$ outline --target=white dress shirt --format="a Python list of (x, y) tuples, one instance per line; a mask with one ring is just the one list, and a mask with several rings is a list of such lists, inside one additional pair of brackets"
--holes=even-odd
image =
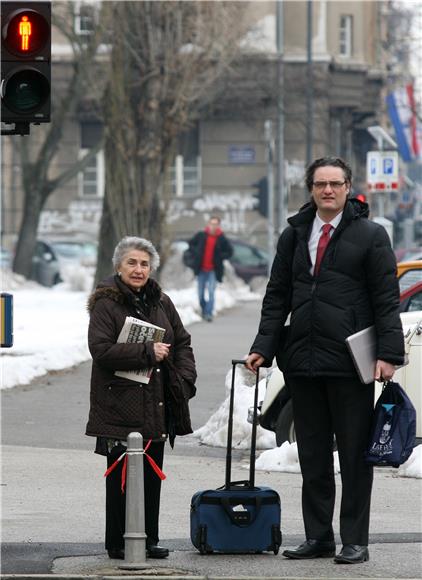
[(312, 264), (310, 272), (313, 276), (315, 264), (318, 244), (320, 238), (322, 234), (322, 227), (327, 223), (329, 223), (333, 228), (330, 232), (330, 239), (333, 234), (335, 229), (339, 224), (341, 220), (343, 212), (340, 212), (333, 220), (329, 222), (324, 222), (317, 213), (314, 219), (311, 233), (308, 244), (309, 252)]

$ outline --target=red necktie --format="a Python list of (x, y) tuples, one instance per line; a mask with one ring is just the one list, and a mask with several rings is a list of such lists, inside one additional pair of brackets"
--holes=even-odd
[(329, 224), (325, 224), (322, 228), (322, 234), (319, 239), (317, 250), (315, 265), (314, 271), (314, 275), (317, 275), (319, 271), (321, 262), (327, 246), (330, 240), (330, 232), (333, 226)]

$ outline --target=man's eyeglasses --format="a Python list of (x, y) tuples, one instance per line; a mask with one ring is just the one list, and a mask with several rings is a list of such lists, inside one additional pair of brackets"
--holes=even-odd
[(336, 192), (341, 191), (342, 187), (345, 185), (346, 181), (341, 182), (339, 181), (317, 181), (312, 183), (314, 188), (317, 192), (321, 192), (325, 190), (328, 185), (331, 189)]

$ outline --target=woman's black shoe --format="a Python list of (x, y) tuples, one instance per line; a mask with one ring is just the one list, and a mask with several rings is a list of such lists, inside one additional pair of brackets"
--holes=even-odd
[(148, 558), (153, 558), (158, 559), (165, 558), (169, 556), (169, 550), (166, 548), (162, 547), (158, 545), (150, 544), (152, 545), (147, 546), (146, 554)]
[(123, 549), (110, 549), (109, 551), (108, 549), (108, 554), (109, 558), (114, 559), (123, 559), (125, 558), (125, 554)]

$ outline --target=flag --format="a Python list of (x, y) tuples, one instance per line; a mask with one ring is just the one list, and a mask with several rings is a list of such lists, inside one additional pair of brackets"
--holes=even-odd
[(416, 114), (416, 108), (413, 85), (409, 84), (404, 87), (397, 89), (387, 95), (386, 100), (389, 116), (394, 127), (400, 155), (405, 162), (411, 162), (422, 158), (422, 126)]

